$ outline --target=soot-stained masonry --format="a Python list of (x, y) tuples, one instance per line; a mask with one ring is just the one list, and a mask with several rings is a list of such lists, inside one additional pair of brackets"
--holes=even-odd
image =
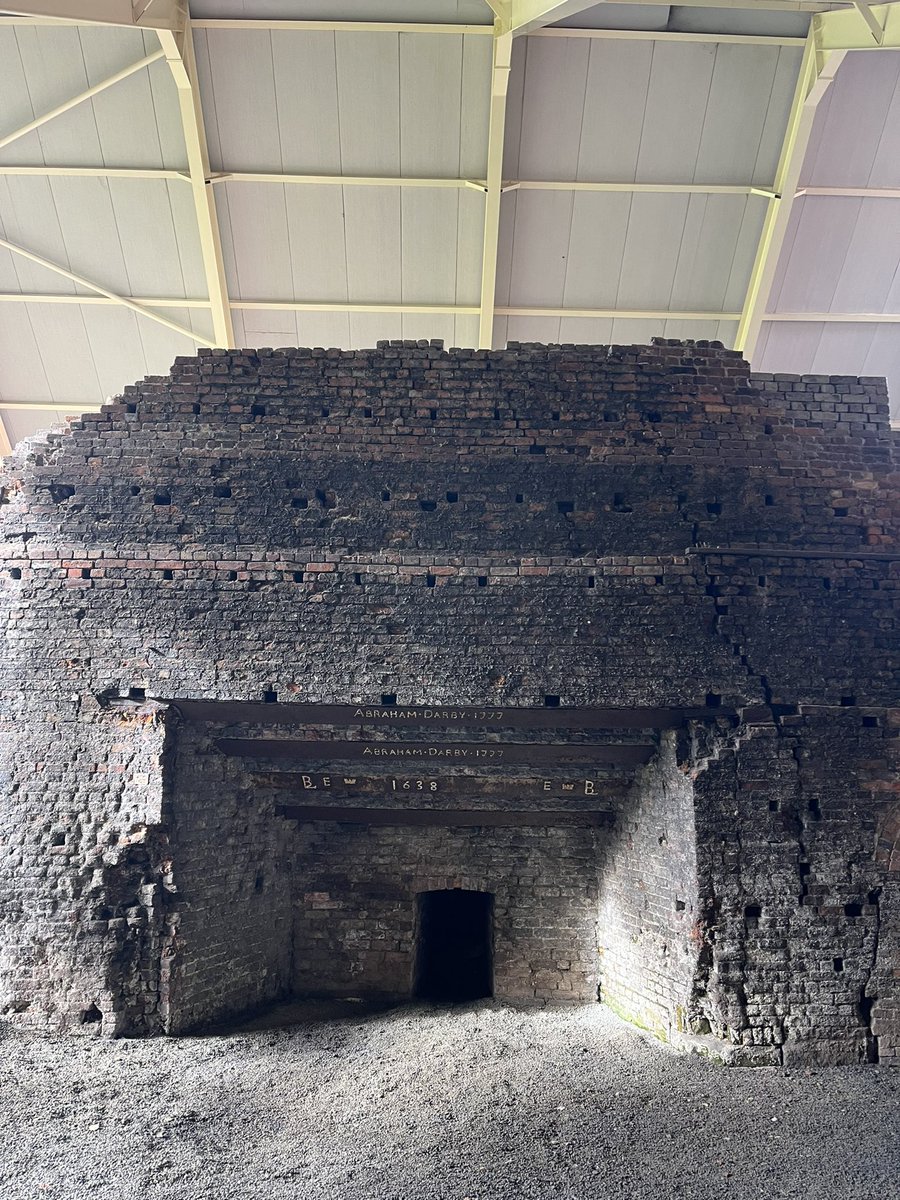
[(656, 342), (652, 347), (512, 346), (503, 351), (443, 350), (439, 343), (383, 343), (375, 350), (202, 351), (60, 431), (29, 440), (6, 462), (2, 479), (3, 689), (0, 825), (0, 1014), (25, 1026), (64, 1029), (90, 1024), (106, 1034), (178, 1033), (289, 995), (424, 995), (449, 973), (434, 931), (477, 922), (445, 951), (472, 962), (469, 991), (515, 1002), (602, 1001), (664, 1037), (747, 1063), (897, 1061), (900, 1056), (900, 796), (897, 780), (898, 475), (883, 380), (752, 375), (740, 356), (713, 343)]

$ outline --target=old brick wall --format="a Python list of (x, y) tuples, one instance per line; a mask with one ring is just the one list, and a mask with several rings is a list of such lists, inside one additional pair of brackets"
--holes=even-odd
[(601, 998), (618, 1012), (666, 1039), (688, 1030), (699, 946), (696, 935), (699, 911), (696, 834), (692, 783), (677, 761), (676, 737), (670, 733), (665, 738), (658, 757), (640, 771), (617, 817), (614, 831), (601, 859), (598, 933), (601, 965)]
[[(740, 356), (712, 345), (660, 343), (651, 347), (523, 347), (487, 353), (408, 343), (366, 351), (216, 351), (177, 361), (170, 378), (146, 380), (97, 413), (22, 447), (6, 465), (1, 504), (4, 626), (0, 899), (0, 1007), (18, 1020), (68, 1025), (99, 1008), (105, 1029), (179, 1027), (278, 995), (294, 972), (285, 949), (298, 895), (305, 871), (314, 876), (300, 832), (288, 844), (234, 764), (201, 780), (184, 731), (164, 702), (180, 698), (362, 702), (542, 705), (549, 694), (564, 706), (720, 705), (727, 712), (774, 705), (730, 748), (678, 758), (694, 789), (699, 921), (665, 996), (683, 995), (690, 967), (688, 1024), (746, 1046), (816, 1040), (862, 1055), (889, 1038), (895, 967), (885, 961), (886, 928), (875, 947), (864, 876), (886, 896), (891, 873), (865, 839), (897, 800), (893, 776), (867, 791), (871, 734), (896, 747), (888, 710), (896, 699), (897, 481), (882, 380), (750, 376)], [(816, 892), (797, 890), (798, 839), (780, 828), (771, 854), (785, 866), (764, 872), (772, 816), (741, 789), (759, 747), (769, 746), (760, 778), (798, 800), (804, 739), (829, 747), (831, 722), (856, 722), (861, 736), (846, 740), (818, 838)], [(364, 871), (366, 838), (383, 854), (394, 835), (334, 832), (329, 845), (347, 850), (346, 878)], [(652, 863), (662, 889), (668, 870), (678, 892), (690, 854), (688, 820), (683, 855)], [(457, 833), (442, 841), (440, 877), (480, 877), (476, 865), (449, 861)], [(636, 802), (639, 842), (662, 817), (650, 792)], [(581, 879), (582, 845), (570, 830), (555, 851)], [(804, 974), (812, 951), (846, 962), (841, 972)], [(408, 859), (412, 882), (386, 884), (407, 903), (420, 869)], [(767, 965), (780, 936), (781, 976)], [(634, 895), (622, 887), (621, 912), (634, 912)], [(648, 938), (661, 946), (669, 915)], [(847, 899), (849, 861), (860, 884)], [(680, 939), (687, 908), (671, 918)], [(830, 912), (861, 902), (860, 916)], [(273, 866), (255, 891), (260, 862)]]
[(494, 995), (515, 1003), (589, 1001), (597, 996), (597, 836), (592, 830), (526, 829), (423, 829), (344, 827), (339, 834), (327, 823), (301, 828), (296, 877), (303, 880), (294, 930), (294, 984), (300, 994), (384, 995), (395, 999), (409, 997), (414, 974), (416, 894), (455, 887), (494, 894)]
[(175, 1033), (285, 997), (291, 992), (292, 882), (291, 829), (274, 815), (274, 804), (259, 794), (248, 777), (217, 751), (207, 729), (183, 723), (174, 711), (168, 718), (177, 731), (177, 752), (167, 792), (170, 840), (177, 853), (177, 895), (172, 896), (171, 938), (160, 983), (162, 1003), (158, 1022), (167, 1032)]

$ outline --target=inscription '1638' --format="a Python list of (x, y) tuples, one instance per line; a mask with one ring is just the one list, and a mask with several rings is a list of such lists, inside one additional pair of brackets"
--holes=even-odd
[[(464, 790), (468, 793), (478, 790), (479, 780), (475, 777), (465, 777), (455, 780), (444, 777), (379, 777), (375, 778), (326, 774), (301, 774), (292, 777), (296, 786), (303, 791), (330, 791), (337, 790), (344, 792), (382, 790), (390, 792), (431, 794), (460, 790), (460, 783), (465, 785)], [(563, 794), (583, 796), (597, 796), (601, 794), (601, 784), (595, 779), (582, 779), (565, 781), (544, 779), (506, 782), (506, 788), (530, 794)]]

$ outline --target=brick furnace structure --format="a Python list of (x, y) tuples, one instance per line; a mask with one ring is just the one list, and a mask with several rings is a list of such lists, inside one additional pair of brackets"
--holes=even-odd
[(0, 837), (0, 1014), (24, 1024), (62, 1029), (93, 1022), (106, 1033), (180, 1032), (291, 994), (501, 998), (514, 1002), (603, 999), (627, 1017), (675, 1041), (695, 1040), (744, 1063), (895, 1061), (900, 1053), (900, 801), (897, 782), (897, 477), (882, 380), (749, 375), (746, 362), (715, 344), (660, 342), (651, 347), (519, 346), (491, 353), (394, 342), (372, 351), (305, 350), (202, 352), (59, 432), (26, 442), (6, 465), (2, 495), (4, 657)]

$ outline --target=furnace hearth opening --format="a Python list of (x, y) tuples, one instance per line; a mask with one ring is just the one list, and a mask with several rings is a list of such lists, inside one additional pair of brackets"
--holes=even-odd
[(493, 893), (453, 889), (422, 892), (417, 897), (417, 920), (416, 959), (413, 993), (417, 998), (455, 1002), (467, 1001), (493, 996)]

